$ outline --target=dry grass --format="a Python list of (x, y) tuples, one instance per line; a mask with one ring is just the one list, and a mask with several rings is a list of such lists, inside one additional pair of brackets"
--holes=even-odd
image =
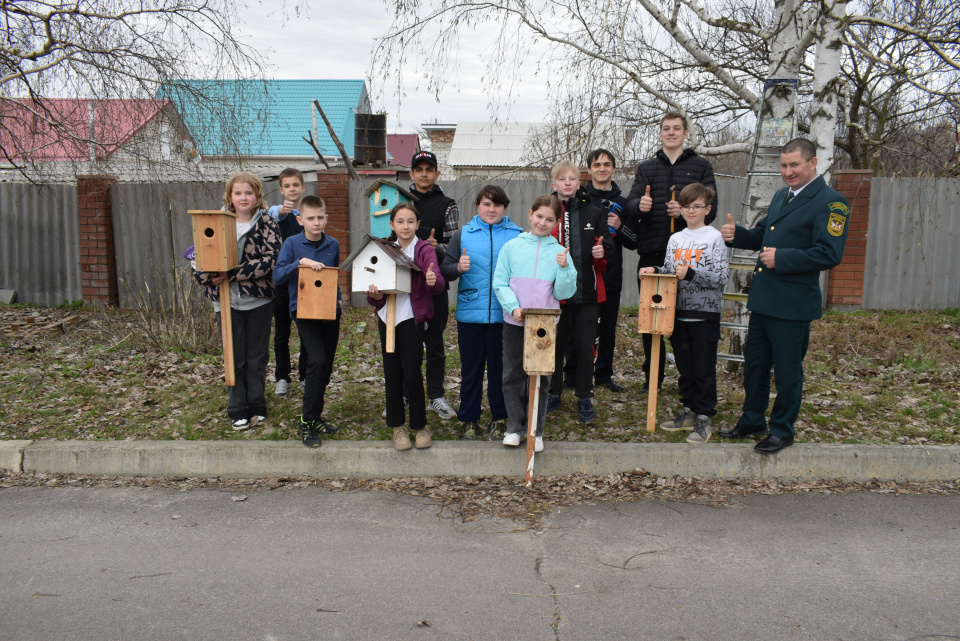
[[(47, 331), (25, 339), (21, 333), (6, 335), (0, 342), (0, 438), (69, 439), (293, 439), (302, 398), (297, 384), (289, 398), (273, 397), (272, 362), (268, 374), (269, 421), (246, 433), (232, 433), (225, 416), (226, 397), (219, 357), (151, 340), (136, 312), (81, 312), (81, 324), (62, 333)], [(799, 440), (813, 442), (888, 443), (956, 443), (960, 396), (960, 311), (886, 312), (830, 313), (813, 325), (803, 408), (797, 425)], [(383, 404), (381, 361), (374, 317), (369, 309), (354, 309), (344, 315), (334, 377), (327, 393), (327, 418), (342, 428), (337, 438), (356, 440), (389, 438), (380, 414)], [(565, 407), (547, 420), (547, 440), (664, 442), (682, 440), (682, 435), (645, 432), (646, 398), (640, 368), (642, 349), (633, 310), (625, 309), (621, 317), (616, 369), (625, 392), (616, 395), (603, 388), (596, 391), (597, 420), (589, 425), (578, 424), (572, 394), (565, 394)], [(733, 426), (743, 397), (740, 375), (720, 369), (718, 380), (720, 401), (715, 427)], [(72, 309), (41, 309), (18, 306), (0, 306), (0, 323), (22, 322), (28, 316), (52, 321), (78, 312)], [(447, 400), (455, 407), (459, 385), (459, 355), (456, 350), (455, 321), (448, 328)], [(658, 413), (662, 418), (678, 410), (675, 369), (668, 365), (668, 377), (660, 397)], [(430, 413), (430, 423), (438, 439), (457, 437), (457, 420), (444, 423)], [(161, 322), (152, 332), (165, 332)], [(212, 315), (208, 307), (199, 313)]]

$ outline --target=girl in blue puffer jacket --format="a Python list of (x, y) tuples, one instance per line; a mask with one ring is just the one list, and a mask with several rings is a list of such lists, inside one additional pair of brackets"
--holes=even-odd
[[(499, 253), (504, 244), (520, 235), (523, 230), (504, 215), (509, 200), (503, 189), (495, 185), (485, 185), (480, 189), (476, 199), (477, 213), (469, 223), (456, 231), (449, 241), (440, 271), (447, 282), (459, 279), (456, 313), (461, 364), (461, 391), (458, 411), (462, 438), (501, 439), (505, 427), (507, 412), (502, 390), (502, 340), (503, 312), (493, 289), (493, 277)], [(488, 383), (488, 400), (492, 416), (490, 423), (484, 427), (479, 425), (484, 371), (486, 367)]]

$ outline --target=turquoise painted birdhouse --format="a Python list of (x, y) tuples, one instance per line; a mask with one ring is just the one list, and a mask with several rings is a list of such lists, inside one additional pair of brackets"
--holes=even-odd
[(393, 207), (402, 202), (417, 202), (418, 198), (397, 183), (383, 180), (378, 180), (363, 193), (369, 200), (370, 224), (370, 235), (379, 238), (385, 238), (390, 236), (389, 214)]

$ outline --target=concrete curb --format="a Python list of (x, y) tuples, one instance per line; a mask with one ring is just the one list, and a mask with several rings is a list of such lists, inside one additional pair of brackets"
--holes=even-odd
[[(524, 467), (524, 448), (506, 448), (498, 443), (439, 441), (430, 449), (396, 452), (389, 441), (328, 441), (319, 449), (308, 449), (293, 441), (0, 441), (0, 468), (22, 472), (114, 476), (257, 478), (281, 477), (350, 478), (395, 478), (402, 477), (522, 475)], [(641, 468), (655, 475), (731, 479), (790, 479), (808, 481), (835, 479), (852, 482), (873, 480), (920, 481), (954, 480), (960, 477), (960, 446), (887, 446), (798, 444), (770, 457), (753, 452), (753, 444), (548, 443), (547, 450), (536, 457), (536, 476), (583, 474), (602, 475)]]

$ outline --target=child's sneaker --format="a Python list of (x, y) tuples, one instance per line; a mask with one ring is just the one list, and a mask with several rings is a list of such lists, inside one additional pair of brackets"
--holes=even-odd
[(461, 423), (461, 433), (460, 440), (481, 440), (483, 433), (479, 423), (475, 421), (469, 421)]
[(444, 398), (440, 397), (432, 400), (426, 408), (437, 413), (441, 419), (448, 420), (456, 416), (456, 412), (448, 405)]
[(255, 426), (260, 423), (266, 421), (266, 416), (262, 415), (255, 415), (250, 421), (250, 425), (251, 427)]
[(405, 426), (394, 427), (393, 443), (396, 450), (403, 451), (411, 449), (413, 446), (409, 437), (408, 431)]
[(499, 440), (504, 435), (506, 428), (506, 422), (505, 418), (500, 420), (492, 420), (486, 427), (486, 436), (487, 440), (494, 441)]
[(300, 422), (299, 431), (302, 442), (303, 445), (312, 448), (320, 447), (322, 443), (320, 435), (314, 422), (310, 421), (305, 421), (301, 415)]
[(418, 449), (425, 449), (432, 446), (432, 437), (429, 428), (424, 428), (415, 431), (415, 447)]
[(232, 421), (232, 427), (234, 431), (242, 431), (250, 428), (251, 426), (249, 419), (244, 418)]
[(521, 437), (520, 433), (508, 432), (503, 439), (503, 445), (508, 446), (515, 447), (519, 446), (521, 441)]
[(289, 381), (285, 379), (280, 379), (277, 383), (275, 392), (276, 396), (284, 397), (288, 395), (289, 389)]
[(696, 415), (692, 412), (687, 407), (683, 407), (680, 414), (672, 419), (660, 424), (660, 428), (665, 431), (690, 431), (694, 430), (696, 423)]
[(317, 426), (320, 433), (325, 434), (331, 435), (336, 433), (339, 428), (335, 425), (328, 422), (322, 419), (317, 421)]
[(556, 395), (550, 394), (548, 398), (546, 409), (546, 413), (549, 414), (561, 407), (561, 395)]
[(709, 441), (712, 435), (711, 420), (709, 416), (703, 415), (697, 415), (695, 419), (695, 426), (690, 435), (686, 438), (686, 442), (691, 443), (705, 443)]
[(578, 412), (579, 422), (588, 423), (592, 421), (596, 418), (596, 413), (593, 407), (591, 399), (587, 398), (583, 398), (578, 401)]
[(535, 443), (534, 452), (542, 452), (544, 449), (544, 442), (542, 436), (537, 436), (535, 439)]

